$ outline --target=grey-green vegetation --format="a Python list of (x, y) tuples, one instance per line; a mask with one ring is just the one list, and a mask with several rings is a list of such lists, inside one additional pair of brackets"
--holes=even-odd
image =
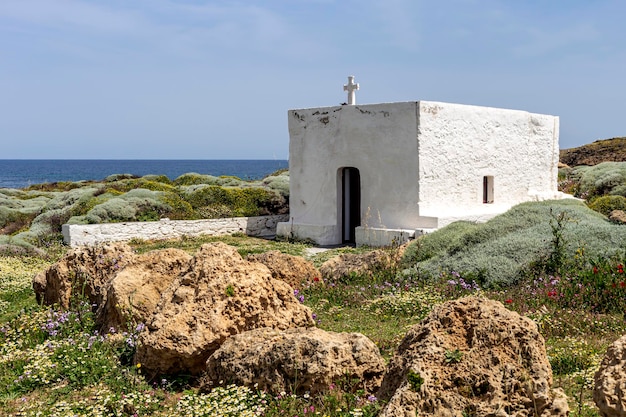
[(602, 215), (588, 208), (584, 203), (574, 200), (560, 200), (535, 203), (523, 203), (485, 223), (479, 224), (457, 222), (415, 241), (406, 253), (403, 262), (410, 267), (403, 274), (428, 280), (432, 280), (446, 274), (459, 275), (469, 282), (474, 281), (481, 286), (509, 285), (518, 281), (529, 268), (539, 268), (548, 262), (554, 247), (552, 226), (557, 216), (561, 215), (563, 219), (562, 227), (564, 256), (572, 257), (581, 250), (589, 257), (609, 257), (626, 252), (626, 226), (612, 224)]
[(50, 243), (50, 239), (60, 240), (61, 224), (86, 224), (135, 221), (153, 221), (165, 218), (176, 220), (188, 220), (225, 217), (250, 216), (287, 213), (288, 209), (288, 172), (280, 171), (261, 180), (255, 181), (246, 181), (230, 176), (217, 177), (192, 173), (182, 175), (173, 181), (163, 175), (147, 175), (139, 178), (129, 174), (111, 175), (100, 182), (88, 181), (54, 183), (36, 185), (23, 190), (11, 189), (0, 189), (0, 245), (18, 245), (32, 248)]
[(589, 201), (594, 198), (605, 195), (617, 195), (626, 196), (626, 162), (604, 162), (593, 166), (579, 166), (572, 168), (561, 169), (559, 175), (561, 180), (560, 187), (566, 191), (578, 197), (583, 198)]

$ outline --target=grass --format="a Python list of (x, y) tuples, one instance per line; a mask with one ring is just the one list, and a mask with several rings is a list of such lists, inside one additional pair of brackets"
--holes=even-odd
[[(180, 376), (148, 380), (143, 376), (141, 366), (130, 360), (139, 328), (128, 334), (115, 332), (95, 333), (90, 306), (78, 303), (66, 312), (36, 304), (30, 285), (31, 277), (55, 261), (37, 256), (6, 253), (0, 257), (0, 414), (10, 416), (145, 416), (332, 416), (375, 416), (383, 405), (373, 397), (355, 389), (355, 381), (341, 380), (330, 386), (326, 392), (317, 396), (297, 395), (287, 392), (274, 396), (246, 387), (227, 386), (205, 394), (198, 393), (192, 380)], [(560, 275), (551, 275), (538, 269), (526, 274), (513, 285), (497, 288), (481, 288), (454, 271), (426, 281), (417, 276), (383, 269), (370, 276), (351, 275), (326, 285), (299, 289), (305, 303), (316, 313), (319, 327), (329, 331), (362, 332), (376, 343), (384, 357), (390, 359), (409, 327), (420, 322), (437, 303), (479, 292), (536, 321), (545, 339), (556, 386), (564, 389), (570, 401), (571, 417), (600, 416), (591, 398), (591, 379), (609, 343), (626, 333), (623, 312), (626, 308), (626, 277), (622, 271), (626, 258), (601, 258), (581, 250), (563, 255)], [(303, 256), (308, 245), (267, 240), (235, 235), (223, 237), (186, 238), (167, 242), (132, 241), (131, 245), (140, 253), (167, 247), (175, 247), (194, 253), (203, 243), (219, 241), (235, 246), (242, 255), (275, 250)], [(472, 228), (458, 227), (459, 234), (448, 234), (452, 242), (437, 241), (423, 247), (432, 254), (458, 240)], [(316, 265), (336, 254), (348, 252), (361, 252), (368, 249), (341, 248), (317, 254), (312, 260)], [(463, 360), (451, 350), (449, 360)], [(411, 256), (421, 257), (419, 246)], [(550, 242), (549, 227), (545, 239)]]

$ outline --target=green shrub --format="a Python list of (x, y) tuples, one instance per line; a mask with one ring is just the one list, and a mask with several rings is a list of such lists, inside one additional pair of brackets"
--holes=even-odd
[(289, 173), (286, 169), (272, 174), (266, 177), (262, 180), (262, 184), (270, 189), (275, 191), (284, 197), (289, 197)]
[(614, 210), (626, 210), (626, 197), (619, 195), (609, 195), (600, 197), (594, 199), (588, 204), (591, 209), (607, 216)]
[(16, 210), (0, 206), (0, 234), (4, 234), (9, 235), (28, 227), (36, 215), (34, 214), (26, 213)]
[(166, 183), (148, 180), (144, 178), (138, 178), (134, 179), (127, 179), (106, 183), (106, 191), (115, 190), (123, 193), (128, 192), (135, 189), (143, 189), (155, 191), (167, 191), (172, 192), (176, 190), (174, 186)]
[(410, 244), (403, 255), (402, 263), (405, 265), (410, 265), (416, 262), (421, 262), (436, 256), (445, 254), (451, 247), (456, 246), (455, 240), (459, 239), (466, 234), (471, 232), (477, 227), (476, 223), (464, 221), (459, 221), (450, 224), (444, 228), (438, 230), (433, 233), (420, 237)]
[[(621, 226), (611, 224), (601, 215), (587, 208), (583, 203), (573, 200), (561, 200), (535, 203), (523, 203), (485, 223), (466, 228), (460, 225), (452, 225), (420, 238), (421, 244), (417, 251), (419, 260), (407, 273), (417, 275), (424, 279), (434, 279), (440, 277), (442, 273), (456, 272), (462, 276), (476, 281), (482, 286), (492, 286), (509, 285), (515, 282), (532, 267), (543, 267), (554, 251), (552, 225), (554, 216), (564, 212), (567, 219), (563, 226), (562, 255), (566, 261), (573, 259), (577, 251), (581, 248), (591, 257), (603, 255), (610, 256), (621, 252), (626, 246), (626, 234)], [(436, 249), (425, 253), (433, 255), (428, 257), (418, 255), (423, 247), (431, 247)], [(451, 226), (460, 229), (456, 235), (447, 229)]]
[(284, 199), (280, 196), (266, 189), (254, 187), (243, 188), (235, 187), (230, 188), (213, 185), (203, 185), (199, 186), (189, 187), (185, 192), (184, 197), (189, 204), (200, 214), (204, 214), (209, 213), (217, 208), (221, 208), (217, 212), (225, 212), (224, 208), (228, 208), (231, 215), (236, 217), (243, 216), (253, 216), (274, 213), (275, 207), (284, 204)]
[(190, 203), (184, 200), (179, 194), (172, 192), (165, 192), (160, 197), (160, 201), (167, 205), (168, 209), (162, 215), (173, 220), (183, 220), (194, 219), (196, 216), (193, 208)]
[(586, 199), (595, 196), (622, 194), (626, 189), (626, 162), (604, 162), (594, 166), (581, 166), (573, 168), (571, 176), (580, 182), (580, 188), (578, 196)]
[(180, 176), (173, 181), (174, 186), (186, 186), (203, 184), (214, 185), (218, 185), (218, 178), (213, 176), (200, 174), (196, 173), (187, 173)]
[(162, 193), (158, 191), (154, 191), (143, 189), (134, 189), (130, 191), (96, 206), (86, 215), (85, 220), (89, 223), (102, 223), (113, 222), (136, 221), (146, 221), (157, 220), (171, 208), (161, 200)]
[(164, 175), (146, 175), (141, 178), (146, 181), (147, 181), (163, 183), (165, 184), (172, 185), (172, 181), (166, 176)]
[(123, 180), (131, 179), (135, 179), (139, 178), (138, 176), (131, 174), (114, 174), (107, 177), (102, 181), (107, 182), (113, 182)]

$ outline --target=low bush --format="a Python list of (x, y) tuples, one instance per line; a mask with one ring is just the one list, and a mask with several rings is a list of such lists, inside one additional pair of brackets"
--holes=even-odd
[(572, 178), (579, 181), (580, 184), (577, 196), (586, 199), (596, 196), (611, 195), (619, 195), (626, 196), (626, 162), (604, 162), (594, 166), (579, 166), (572, 169), (571, 174)]
[[(555, 227), (562, 236), (558, 244), (559, 258), (572, 258), (581, 247), (589, 257), (616, 255), (626, 247), (626, 236), (623, 226), (611, 224), (602, 216), (586, 207), (584, 203), (573, 200), (561, 200), (535, 203), (523, 203), (485, 223), (471, 226), (467, 224), (453, 224), (420, 238), (414, 243), (415, 247), (404, 257), (416, 260), (408, 272), (424, 279), (437, 279), (444, 273), (456, 272), (467, 279), (476, 280), (479, 285), (488, 287), (514, 284), (531, 267), (536, 271), (555, 268), (554, 252), (556, 248), (554, 240)], [(555, 218), (562, 215), (562, 226), (554, 226)]]
[(115, 190), (119, 192), (125, 193), (135, 189), (144, 189), (154, 191), (163, 191), (172, 192), (176, 190), (175, 187), (167, 183), (149, 180), (145, 178), (140, 178), (136, 179), (126, 179), (107, 183), (105, 189), (106, 191)]
[(161, 200), (162, 193), (159, 191), (152, 191), (144, 189), (135, 189), (105, 202), (94, 207), (85, 217), (86, 222), (90, 224), (131, 221), (152, 221), (160, 219), (162, 215), (172, 208)]
[(621, 210), (626, 211), (626, 197), (619, 195), (610, 195), (599, 197), (594, 199), (588, 204), (591, 209), (607, 216), (614, 210)]

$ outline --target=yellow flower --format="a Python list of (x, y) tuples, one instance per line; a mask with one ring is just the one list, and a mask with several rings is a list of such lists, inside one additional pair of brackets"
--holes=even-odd
[(137, 363), (136, 366), (138, 368), (142, 367), (141, 366), (141, 363)]

